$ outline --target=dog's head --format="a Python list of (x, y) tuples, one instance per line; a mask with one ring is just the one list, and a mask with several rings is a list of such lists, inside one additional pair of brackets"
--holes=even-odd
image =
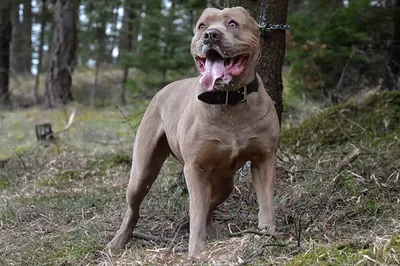
[(222, 10), (214, 8), (209, 8), (205, 9), (198, 21), (194, 30), (194, 34), (191, 44), (191, 53), (195, 60), (197, 68), (202, 76), (200, 80), (201, 85), (207, 90), (211, 90), (215, 88), (223, 90), (230, 90), (239, 88), (249, 83), (254, 79), (255, 73), (255, 68), (259, 58), (260, 52), (260, 37), (257, 23), (243, 7), (235, 7), (233, 8), (226, 8)]

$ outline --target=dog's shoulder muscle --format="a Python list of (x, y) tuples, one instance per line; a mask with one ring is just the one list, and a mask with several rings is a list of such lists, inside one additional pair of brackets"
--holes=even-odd
[(173, 113), (183, 108), (194, 99), (191, 98), (195, 97), (195, 87), (199, 85), (198, 76), (194, 78), (190, 78), (176, 81), (171, 83), (167, 85), (158, 92), (155, 97), (156, 97), (157, 105), (161, 113), (169, 113), (172, 111)]

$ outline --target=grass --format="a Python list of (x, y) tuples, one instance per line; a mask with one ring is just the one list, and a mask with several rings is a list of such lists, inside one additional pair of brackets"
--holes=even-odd
[[(197, 261), (186, 258), (189, 231), (188, 226), (188, 195), (180, 177), (181, 168), (175, 160), (169, 159), (164, 166), (159, 177), (143, 203), (140, 218), (135, 232), (154, 237), (146, 240), (138, 233), (123, 251), (110, 253), (105, 247), (120, 225), (125, 209), (125, 193), (130, 167), (132, 139), (146, 103), (139, 103), (130, 108), (106, 108), (90, 109), (75, 105), (66, 110), (51, 110), (31, 109), (3, 113), (0, 122), (2, 132), (7, 132), (0, 140), (0, 159), (5, 161), (0, 169), (0, 265), (203, 265), (235, 265), (248, 263), (254, 265), (278, 264), (297, 265), (365, 265), (373, 264), (398, 265), (400, 260), (400, 189), (399, 182), (400, 168), (398, 118), (398, 93), (382, 93), (357, 103), (352, 102), (328, 108), (294, 127), (292, 123), (284, 128), (280, 145), (275, 195), (278, 234), (276, 238), (248, 233), (234, 237), (230, 234), (256, 228), (257, 222), (257, 203), (249, 172), (243, 168), (236, 176), (236, 186), (232, 195), (215, 213), (215, 221), (220, 233), (219, 238), (208, 240), (208, 248)], [(72, 108), (76, 109), (77, 114), (71, 129), (57, 136), (57, 141), (51, 144), (36, 143), (33, 127), (40, 120), (52, 121), (55, 131), (61, 131)], [(360, 149), (359, 157), (342, 168), (338, 167), (345, 156), (355, 149)]]

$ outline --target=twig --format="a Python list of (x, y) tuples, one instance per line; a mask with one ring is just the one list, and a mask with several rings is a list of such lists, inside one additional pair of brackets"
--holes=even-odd
[(262, 256), (264, 252), (266, 247), (276, 246), (277, 247), (284, 247), (288, 246), (288, 244), (276, 243), (265, 243), (267, 244), (263, 244), (259, 250), (255, 253), (254, 253), (252, 257), (245, 261), (240, 262), (239, 265), (246, 265), (252, 263), (257, 257)]
[(238, 265), (246, 265), (252, 263), (254, 259), (258, 257), (263, 255), (264, 251), (263, 247), (262, 249), (258, 250), (259, 251), (254, 254), (253, 255), (250, 259), (240, 262)]
[[(125, 121), (134, 132), (135, 130), (135, 129), (131, 124), (129, 120), (125, 115), (121, 109), (120, 109), (118, 105), (114, 106), (117, 108), (122, 115)], [(142, 113), (142, 112), (138, 114), (138, 115)]]
[(60, 134), (64, 133), (64, 132), (68, 131), (72, 124), (74, 120), (76, 113), (76, 109), (73, 109), (70, 115), (67, 123), (63, 130), (53, 133), (53, 135)]
[(288, 245), (289, 244), (281, 243), (267, 243), (262, 245), (263, 248), (275, 246), (278, 247), (287, 247)]
[(228, 236), (233, 237), (237, 237), (242, 236), (246, 234), (254, 234), (260, 236), (270, 236), (275, 238), (275, 236), (256, 230), (248, 229), (246, 230), (245, 230), (233, 233), (229, 233)]
[(305, 210), (304, 208), (302, 212), (301, 212), (299, 217), (298, 228), (297, 243), (297, 247), (300, 247), (301, 245), (301, 229), (302, 231), (301, 222), (302, 218), (305, 212)]
[(305, 172), (311, 172), (317, 174), (328, 175), (328, 173), (318, 171), (311, 169), (299, 169), (301, 170), (292, 171), (289, 173), (293, 174)]
[(13, 150), (14, 155), (18, 158), (24, 170), (28, 169), (27, 168), (26, 165), (23, 160), (21, 156)]
[(346, 117), (343, 113), (344, 112), (340, 112), (340, 113), (344, 119), (348, 121), (361, 129), (365, 133), (366, 141), (368, 137), (368, 131), (364, 128), (362, 126)]
[(339, 90), (343, 83), (346, 72), (351, 61), (355, 52), (355, 50), (353, 49), (345, 66), (343, 70), (340, 78), (334, 91), (335, 92), (337, 92)]
[(189, 221), (185, 221), (181, 223), (180, 224), (176, 229), (174, 235), (174, 236), (170, 242), (168, 246), (167, 250), (170, 252), (175, 241), (178, 235), (178, 234), (183, 226), (189, 224)]
[(353, 150), (340, 161), (338, 165), (338, 173), (340, 173), (342, 171), (358, 158), (358, 157), (360, 153), (360, 149), (356, 148), (353, 149)]
[(170, 238), (156, 236), (147, 234), (140, 233), (138, 232), (134, 232), (132, 235), (132, 237), (139, 239), (145, 240), (147, 241), (164, 242), (171, 242), (174, 240)]

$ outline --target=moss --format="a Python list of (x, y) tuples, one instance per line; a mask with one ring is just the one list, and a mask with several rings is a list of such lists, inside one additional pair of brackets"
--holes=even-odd
[(363, 243), (348, 242), (340, 243), (333, 247), (318, 245), (314, 243), (310, 250), (304, 253), (297, 255), (293, 259), (288, 265), (354, 265), (365, 261), (365, 256), (367, 256), (374, 261), (383, 262), (388, 265), (397, 264), (395, 256), (400, 254), (400, 236), (393, 236), (383, 241), (381, 239), (374, 244), (369, 240)]
[(292, 147), (299, 151), (306, 151), (311, 145), (318, 150), (348, 143), (370, 142), (374, 145), (389, 144), (400, 134), (400, 92), (382, 92), (384, 93), (373, 95), (359, 103), (352, 101), (330, 107), (321, 113), (307, 119), (299, 126), (282, 130), (281, 139), (282, 144)]
[(12, 184), (11, 180), (10, 180), (7, 178), (0, 177), (0, 191), (1, 191), (11, 186)]
[(400, 254), (400, 237), (398, 234), (397, 236), (393, 236), (390, 241), (388, 246), (387, 246), (385, 251), (388, 252), (392, 252), (396, 254)]
[(110, 156), (110, 158), (105, 161), (105, 162), (109, 164), (110, 167), (112, 167), (120, 165), (125, 165), (129, 166), (131, 164), (132, 160), (132, 159), (129, 155), (125, 154), (117, 154)]
[(287, 265), (349, 265), (353, 264), (362, 259), (362, 255), (357, 253), (352, 247), (345, 247), (341, 246), (340, 248), (332, 248), (320, 246), (316, 248), (309, 252), (297, 256)]

